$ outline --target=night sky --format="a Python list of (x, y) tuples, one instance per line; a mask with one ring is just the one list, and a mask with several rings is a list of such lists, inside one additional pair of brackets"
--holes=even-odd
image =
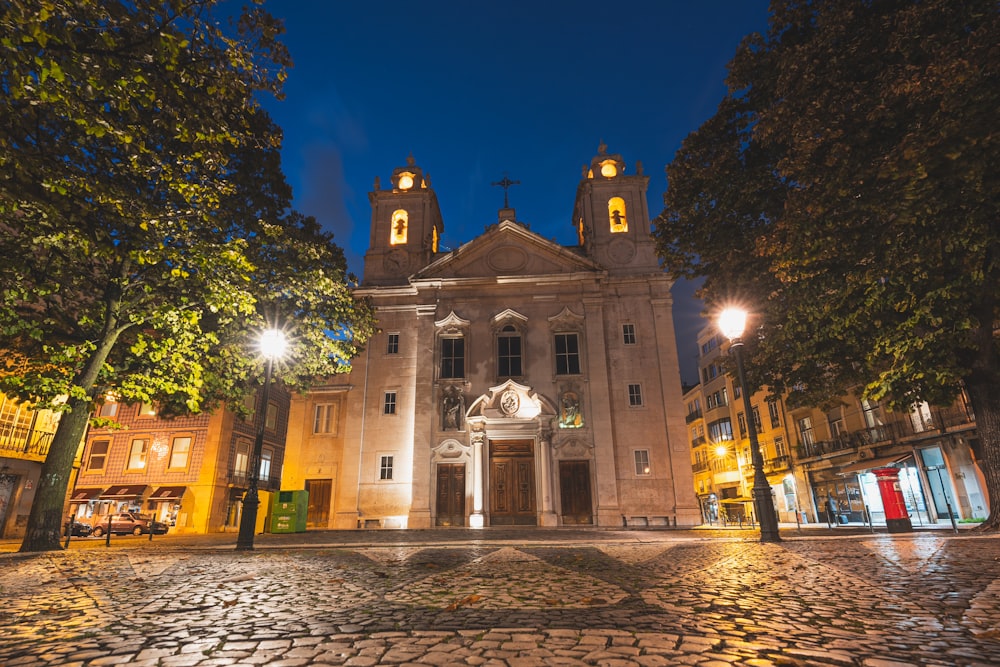
[[(285, 86), (285, 101), (262, 100), (284, 132), (283, 168), (294, 191), (294, 208), (317, 218), (346, 250), (350, 269), (361, 276), (371, 214), (367, 196), (377, 175), (387, 185), (391, 172), (411, 155), (430, 177), (445, 219), (441, 246), (455, 249), (496, 222), (504, 190), (490, 185), (505, 176), (521, 183), (510, 188), (510, 204), (533, 231), (566, 245), (577, 243), (570, 216), (582, 166), (589, 163), (603, 139), (609, 153), (621, 154), (631, 174), (640, 160), (650, 180), (648, 195), (650, 214), (660, 213), (666, 181), (663, 170), (687, 135), (713, 114), (725, 91), (726, 66), (744, 35), (767, 28), (767, 0), (533, 0), (424, 0), (420, 2), (267, 0), (268, 11), (286, 22), (286, 42), (296, 63)], [(682, 380), (697, 383), (695, 334), (703, 324), (689, 283), (674, 286), (675, 314)]]

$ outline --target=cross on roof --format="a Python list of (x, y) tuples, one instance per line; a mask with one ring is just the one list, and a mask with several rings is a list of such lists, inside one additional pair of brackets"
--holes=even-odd
[(493, 186), (501, 186), (504, 190), (504, 209), (509, 208), (508, 195), (509, 187), (513, 185), (520, 184), (520, 181), (516, 180), (510, 180), (505, 172), (503, 179), (500, 181), (490, 183)]

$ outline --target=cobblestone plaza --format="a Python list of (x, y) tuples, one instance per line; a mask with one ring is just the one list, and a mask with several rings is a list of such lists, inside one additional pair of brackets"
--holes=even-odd
[(154, 665), (186, 667), (217, 665), (373, 665), (377, 664), (566, 665), (990, 665), (1000, 664), (1000, 537), (930, 531), (907, 534), (790, 534), (779, 544), (759, 544), (752, 531), (462, 531), (346, 532), (259, 537), (254, 552), (233, 552), (228, 535), (191, 538), (115, 538), (109, 550), (102, 540), (77, 540), (67, 552), (0, 555), (0, 665)]

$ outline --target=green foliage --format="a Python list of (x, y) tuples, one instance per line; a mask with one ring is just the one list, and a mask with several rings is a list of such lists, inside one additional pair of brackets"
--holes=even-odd
[[(372, 313), (350, 295), (343, 253), (313, 221), (288, 211), (291, 194), (280, 168), (281, 133), (255, 101), (260, 93), (278, 94), (290, 60), (279, 40), (282, 25), (256, 6), (247, 9), (235, 24), (217, 18), (218, 0), (114, 2), (94, 0), (0, 0), (0, 255), (0, 340), (6, 352), (0, 374), (0, 390), (31, 402), (68, 411), (90, 411), (95, 397), (110, 391), (126, 402), (155, 402), (167, 415), (203, 410), (226, 400), (239, 401), (262, 371), (254, 350), (256, 333), (269, 322), (294, 322), (297, 342), (282, 377), (293, 386), (305, 385), (313, 375), (339, 372), (372, 331)], [(64, 458), (62, 448), (75, 448), (81, 433), (57, 433), (50, 458)], [(63, 419), (81, 430), (85, 422)]]
[[(994, 329), (1000, 318), (1000, 138), (997, 121), (1000, 98), (1000, 15), (995, 0), (774, 0), (768, 34), (747, 36), (730, 65), (729, 92), (715, 116), (687, 138), (670, 167), (664, 211), (655, 222), (659, 252), (674, 276), (705, 277), (703, 293), (709, 312), (738, 299), (755, 315), (747, 344), (752, 385), (767, 385), (794, 405), (826, 405), (860, 384), (865, 395), (904, 409), (919, 401), (947, 405), (964, 387), (974, 407), (982, 446), (976, 451), (991, 497), (1000, 497), (1000, 355)], [(1000, 527), (1000, 513), (994, 512), (989, 527)]]
[(1000, 108), (998, 78), (998, 15), (995, 3), (897, 0), (773, 2), (769, 34), (748, 36), (730, 66), (729, 93), (715, 116), (687, 139), (668, 171), (669, 187), (656, 228), (660, 251), (675, 276), (706, 276), (704, 295), (710, 308), (737, 298), (758, 309), (759, 340), (751, 341), (757, 379), (804, 402), (820, 402), (863, 380), (871, 397), (883, 397), (904, 406), (919, 400), (950, 402), (982, 351), (976, 332), (997, 320), (998, 228), (996, 109)]

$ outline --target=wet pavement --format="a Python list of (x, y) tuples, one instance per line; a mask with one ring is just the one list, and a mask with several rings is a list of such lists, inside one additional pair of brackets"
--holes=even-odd
[(488, 529), (484, 530), (311, 532), (299, 535), (260, 535), (253, 552), (235, 552), (235, 535), (113, 538), (109, 549), (103, 539), (73, 539), (69, 551), (17, 555), (15, 543), (0, 543), (0, 592), (0, 665), (114, 665), (200, 667), (219, 665), (698, 665), (708, 667), (728, 665), (1000, 665), (1000, 536), (938, 530), (891, 535), (859, 529), (782, 530), (781, 544), (760, 544), (751, 530)]

